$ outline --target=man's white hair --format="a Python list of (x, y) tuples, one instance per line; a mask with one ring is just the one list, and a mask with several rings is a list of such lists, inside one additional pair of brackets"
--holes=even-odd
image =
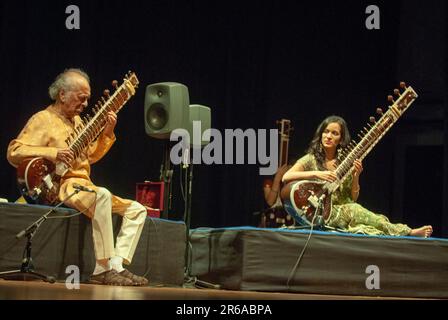
[(54, 82), (50, 86), (48, 90), (49, 95), (52, 100), (55, 101), (58, 99), (59, 93), (61, 90), (68, 91), (73, 90), (74, 86), (73, 78), (70, 77), (70, 73), (75, 73), (81, 76), (86, 79), (90, 85), (90, 79), (88, 75), (82, 70), (78, 68), (70, 68), (65, 70), (57, 76)]

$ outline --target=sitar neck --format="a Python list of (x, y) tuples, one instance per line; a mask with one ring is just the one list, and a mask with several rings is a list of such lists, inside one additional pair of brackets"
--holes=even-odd
[(280, 141), (279, 162), (279, 167), (283, 166), (288, 164), (289, 142), (290, 132), (292, 130), (290, 120), (287, 120), (283, 119), (279, 121), (280, 127)]
[(385, 113), (379, 108), (377, 109), (377, 113), (381, 115), (380, 119), (378, 121), (373, 117), (369, 118), (374, 125), (368, 124), (368, 128), (364, 127), (358, 135), (361, 139), (357, 144), (354, 140), (346, 149), (342, 151), (342, 160), (335, 172), (337, 173), (338, 180), (327, 185), (330, 192), (335, 191), (351, 173), (353, 169), (353, 164), (356, 159), (363, 160), (370, 152), (373, 148), (384, 136), (419, 95), (410, 87), (406, 87), (404, 83), (401, 83), (400, 86), (406, 89), (401, 95), (397, 89), (393, 90), (398, 97), (396, 102), (391, 95), (388, 97), (389, 101), (393, 103)]
[(88, 115), (83, 119), (81, 124), (74, 128), (74, 133), (67, 140), (70, 150), (72, 150), (76, 158), (94, 141), (95, 141), (104, 129), (106, 125), (108, 112), (112, 111), (118, 113), (126, 103), (134, 94), (139, 82), (135, 74), (136, 73), (128, 73), (121, 86), (118, 87), (116, 81), (112, 82), (116, 89), (116, 91), (111, 95), (109, 95), (109, 91), (105, 91), (106, 98), (102, 97), (100, 101), (95, 106), (93, 116)]

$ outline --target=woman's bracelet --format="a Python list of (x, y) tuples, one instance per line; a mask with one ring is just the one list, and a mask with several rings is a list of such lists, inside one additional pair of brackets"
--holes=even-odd
[(360, 187), (359, 187), (355, 190), (352, 191), (355, 193), (359, 193), (360, 189)]

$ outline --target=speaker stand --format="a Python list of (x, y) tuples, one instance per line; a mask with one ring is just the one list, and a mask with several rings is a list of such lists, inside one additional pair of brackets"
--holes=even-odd
[(163, 197), (163, 210), (161, 213), (161, 218), (166, 220), (169, 218), (169, 214), (172, 207), (172, 182), (173, 170), (171, 166), (170, 155), (171, 146), (169, 140), (165, 141), (164, 156), (162, 163), (160, 173), (160, 179), (164, 184), (164, 189), (165, 191)]
[(193, 164), (192, 163), (188, 164), (184, 164), (186, 171), (186, 183), (185, 187), (186, 191), (186, 195), (184, 213), (184, 219), (186, 226), (186, 241), (185, 264), (185, 268), (184, 287), (192, 288), (191, 287), (207, 289), (220, 289), (220, 285), (209, 283), (205, 281), (200, 280), (196, 277), (191, 275), (191, 248), (190, 235), (191, 213), (192, 192), (193, 170)]

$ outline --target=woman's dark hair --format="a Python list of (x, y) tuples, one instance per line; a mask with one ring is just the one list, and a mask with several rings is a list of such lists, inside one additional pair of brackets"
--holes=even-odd
[(337, 148), (337, 164), (339, 164), (341, 159), (339, 157), (340, 153), (339, 150), (347, 147), (351, 140), (350, 134), (346, 122), (342, 117), (331, 115), (323, 120), (318, 127), (311, 142), (307, 151), (307, 153), (312, 155), (316, 158), (317, 165), (320, 170), (326, 170), (324, 165), (325, 159), (325, 152), (322, 146), (321, 140), (323, 132), (330, 123), (338, 123), (341, 128), (341, 137), (340, 142)]

